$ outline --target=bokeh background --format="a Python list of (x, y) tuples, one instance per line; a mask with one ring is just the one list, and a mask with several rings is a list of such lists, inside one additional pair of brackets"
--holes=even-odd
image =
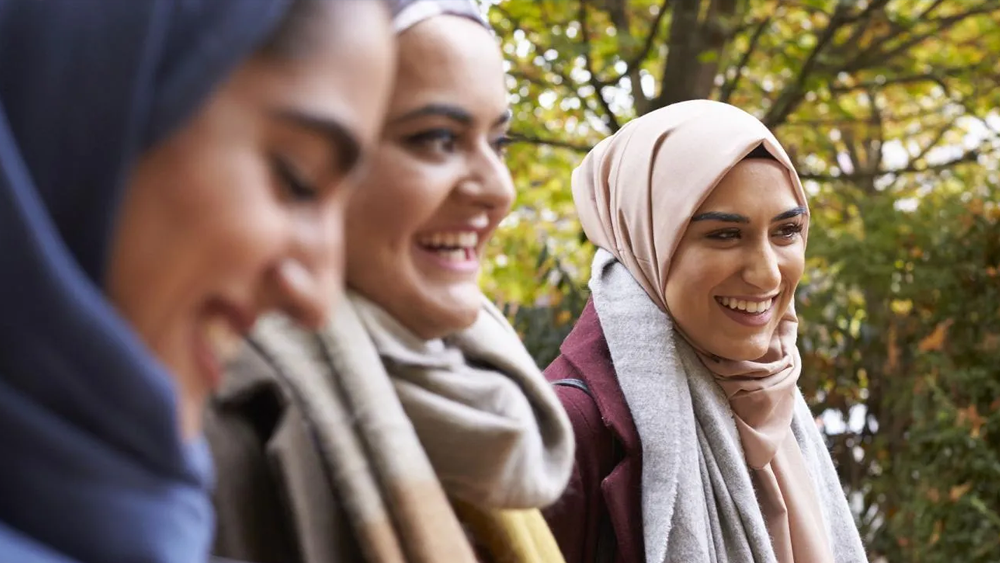
[(484, 0), (509, 64), (516, 141), (507, 154), (519, 192), (518, 204), (494, 242), (484, 280), (486, 291), (505, 307), (542, 367), (551, 361), (585, 301), (591, 251), (575, 217), (569, 183), (572, 169), (595, 143), (634, 117), (674, 102), (703, 97), (732, 103), (754, 114), (775, 131), (791, 155), (811, 197), (812, 220), (807, 274), (797, 294), (804, 368), (801, 386), (826, 435), (873, 562), (1000, 562), (1000, 94), (1000, 0)]

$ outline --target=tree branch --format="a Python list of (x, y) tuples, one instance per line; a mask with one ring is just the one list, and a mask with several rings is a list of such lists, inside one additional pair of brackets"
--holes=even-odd
[(837, 176), (826, 174), (819, 174), (803, 173), (799, 175), (801, 180), (813, 180), (823, 182), (847, 181), (854, 182), (861, 180), (870, 180), (874, 177), (879, 177), (889, 175), (896, 175), (931, 172), (946, 170), (961, 164), (972, 163), (976, 162), (980, 154), (979, 149), (973, 149), (954, 159), (937, 164), (918, 166), (912, 162), (906, 166), (894, 169), (880, 171), (873, 173), (862, 172)]
[[(824, 118), (822, 119), (799, 119), (786, 121), (782, 126), (787, 127), (846, 127), (858, 125), (867, 124), (870, 118), (862, 119), (836, 118)], [(944, 105), (897, 114), (884, 113), (884, 117), (889, 120), (896, 121), (904, 121), (924, 118), (934, 116), (939, 116)]]
[(884, 51), (880, 48), (893, 39), (903, 34), (899, 32), (888, 34), (843, 66), (843, 72), (854, 72), (868, 67), (877, 62), (887, 62), (915, 46), (944, 32), (969, 17), (990, 13), (1000, 12), (1000, 8), (995, 7), (982, 7), (945, 17), (922, 21), (918, 24), (940, 23), (940, 25), (925, 33), (916, 35), (889, 49)]
[(511, 133), (510, 138), (512, 143), (521, 143), (535, 145), (541, 145), (571, 150), (581, 153), (587, 153), (593, 148), (592, 146), (565, 141), (557, 139), (548, 139), (530, 135), (526, 135), (518, 133)]
[(604, 84), (598, 79), (593, 64), (593, 60), (591, 54), (592, 45), (588, 28), (588, 16), (586, 0), (579, 0), (579, 13), (578, 18), (581, 29), (581, 36), (584, 48), (584, 56), (586, 69), (589, 75), (589, 83), (595, 90), (596, 96), (606, 115), (605, 121), (612, 133), (616, 132), (620, 129), (620, 125), (610, 105), (604, 96), (603, 89)]
[(873, 18), (874, 13), (878, 10), (884, 10), (884, 7), (888, 4), (889, 0), (873, 0), (868, 6), (859, 13), (851, 18), (852, 22), (857, 22), (865, 20), (864, 25), (857, 25), (850, 37), (843, 44), (849, 47), (857, 45), (864, 33), (867, 29)]
[(829, 88), (832, 94), (842, 94), (849, 93), (853, 91), (864, 90), (880, 89), (895, 85), (913, 84), (923, 82), (933, 82), (939, 85), (943, 83), (946, 78), (951, 78), (975, 70), (976, 67), (950, 68), (940, 69), (933, 72), (918, 74), (898, 76), (880, 82), (876, 81), (872, 81), (860, 82), (851, 86), (839, 85), (833, 85)]
[(932, 139), (912, 160), (915, 161), (919, 161), (925, 158), (928, 153), (935, 148), (944, 137), (952, 128), (952, 123), (947, 123), (937, 131)]
[(642, 61), (646, 58), (651, 50), (659, 31), (660, 26), (671, 0), (664, 0), (660, 7), (659, 11), (651, 25), (649, 34), (646, 37), (642, 47), (632, 58), (627, 61), (629, 68), (635, 67), (640, 65)]
[[(624, 38), (630, 46), (635, 41), (631, 31), (630, 19), (626, 9), (625, 0), (609, 0), (608, 4), (612, 20), (617, 30), (616, 38)], [(649, 99), (641, 89), (640, 76), (640, 68), (636, 65), (626, 63), (626, 68), (623, 75), (629, 78), (633, 100), (638, 114), (643, 115), (647, 110)], [(619, 52), (625, 52), (621, 40), (617, 40)]]
[(738, 87), (743, 74), (743, 71), (747, 66), (765, 29), (771, 24), (771, 17), (769, 16), (762, 20), (755, 30), (749, 41), (748, 47), (741, 57), (737, 65), (735, 74), (732, 80), (727, 80), (722, 87), (719, 100), (727, 103)]
[(801, 101), (805, 94), (804, 90), (806, 81), (812, 73), (817, 65), (819, 56), (831, 42), (836, 32), (844, 23), (845, 3), (838, 3), (836, 8), (822, 34), (800, 69), (793, 84), (783, 91), (766, 115), (763, 121), (765, 125), (772, 129), (783, 123)]

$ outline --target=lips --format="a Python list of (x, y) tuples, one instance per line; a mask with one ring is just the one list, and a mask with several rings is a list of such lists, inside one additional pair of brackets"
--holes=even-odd
[(196, 358), (208, 386), (214, 390), (221, 385), (224, 366), (238, 354), (243, 341), (255, 322), (255, 315), (248, 314), (237, 307), (220, 301), (214, 301), (208, 305), (196, 332), (195, 342)]
[(424, 263), (430, 266), (434, 271), (442, 273), (448, 276), (459, 275), (463, 281), (478, 271), (480, 266), (480, 245), (485, 235), (483, 231), (468, 227), (463, 228), (459, 227), (446, 230), (425, 232), (416, 236), (415, 245)]
[(219, 316), (213, 316), (205, 321), (201, 326), (202, 336), (210, 351), (220, 363), (226, 363), (234, 358), (238, 351), (244, 336), (236, 331), (229, 319)]
[(417, 239), (417, 244), (423, 249), (435, 255), (446, 262), (460, 263), (476, 259), (480, 236), (477, 231), (452, 231), (450, 232), (435, 232), (422, 234)]
[(775, 299), (779, 296), (776, 295), (769, 297), (730, 296), (714, 297), (725, 315), (740, 324), (751, 327), (760, 327), (769, 323), (773, 316)]
[(716, 300), (722, 305), (731, 309), (753, 314), (762, 313), (770, 309), (773, 304), (774, 298), (754, 299), (746, 299), (734, 297), (717, 297)]

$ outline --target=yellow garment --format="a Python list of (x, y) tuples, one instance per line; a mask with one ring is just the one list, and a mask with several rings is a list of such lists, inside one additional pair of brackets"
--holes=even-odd
[(538, 509), (516, 510), (486, 510), (457, 501), (452, 502), (459, 519), (468, 529), (476, 540), (488, 553), (490, 563), (566, 563), (547, 524)]

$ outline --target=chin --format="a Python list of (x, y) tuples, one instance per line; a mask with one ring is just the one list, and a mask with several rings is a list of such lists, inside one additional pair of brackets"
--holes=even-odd
[(436, 317), (442, 321), (438, 324), (443, 337), (466, 329), (472, 326), (478, 318), (482, 303), (482, 295), (477, 285), (470, 288), (464, 287), (450, 292), (438, 299), (434, 300), (434, 307), (437, 311)]
[(722, 342), (718, 342), (711, 348), (706, 348), (707, 352), (728, 360), (739, 361), (751, 361), (756, 360), (764, 356), (768, 350), (768, 343), (764, 343), (762, 346), (755, 343), (749, 342), (745, 339), (741, 339), (736, 341)]

